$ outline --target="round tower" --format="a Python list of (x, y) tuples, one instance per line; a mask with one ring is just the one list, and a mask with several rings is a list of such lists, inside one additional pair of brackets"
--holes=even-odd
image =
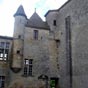
[(13, 43), (13, 53), (12, 57), (13, 55), (12, 66), (11, 67), (14, 72), (19, 72), (20, 71), (22, 67), (23, 55), (23, 51), (24, 37), (24, 33), (25, 25), (27, 21), (27, 17), (25, 13), (22, 5), (21, 4), (17, 10), (18, 11), (14, 14), (15, 20), (14, 27), (14, 31), (13, 38), (14, 36)]

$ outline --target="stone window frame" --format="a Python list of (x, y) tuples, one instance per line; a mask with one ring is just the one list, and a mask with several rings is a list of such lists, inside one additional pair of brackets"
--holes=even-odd
[(26, 59), (25, 57), (24, 62), (24, 76), (32, 76), (32, 71), (33, 63), (33, 59)]

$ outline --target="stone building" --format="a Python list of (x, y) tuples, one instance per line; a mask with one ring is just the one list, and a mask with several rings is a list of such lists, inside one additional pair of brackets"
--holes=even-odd
[(87, 82), (88, 76), (88, 69), (87, 71), (88, 65), (88, 48), (87, 50), (88, 44), (88, 37), (87, 39), (88, 31), (88, 20), (87, 22), (88, 14), (88, 0), (68, 0), (62, 7), (56, 10), (50, 10), (45, 14), (46, 20), (46, 22), (43, 21), (36, 12), (28, 19), (25, 13), (22, 5), (20, 6), (19, 7), (17, 11), (14, 15), (15, 20), (14, 27), (14, 33), (13, 37), (0, 36), (0, 88), (54, 88), (88, 88), (88, 80)]
[[(3, 68), (1, 65), (1, 80), (0, 78), (1, 83), (0, 88), (37, 88), (49, 88), (53, 81), (53, 84), (54, 86), (58, 87), (58, 70), (57, 66), (58, 62), (57, 63), (56, 58), (57, 54), (55, 53), (56, 51), (56, 47), (54, 47), (55, 45), (56, 46), (53, 41), (49, 41), (49, 33), (50, 29), (47, 23), (42, 20), (36, 12), (28, 19), (25, 13), (22, 5), (21, 4), (14, 15), (15, 20), (14, 25), (14, 33), (12, 39), (11, 37), (1, 36), (0, 38), (1, 50), (0, 54), (1, 58), (0, 61), (2, 64), (2, 65), (6, 64), (5, 65)], [(4, 46), (4, 49), (9, 49), (7, 53), (7, 50), (6, 52), (2, 51), (2, 49)], [(50, 47), (49, 43), (52, 43)], [(53, 51), (52, 48), (52, 46), (53, 47)], [(5, 75), (3, 74), (4, 72), (5, 74)], [(3, 70), (4, 69), (6, 70)]]
[[(51, 10), (45, 15), (46, 19), (47, 22), (49, 26), (51, 31), (49, 32), (53, 33), (53, 40), (59, 40), (59, 45), (58, 49), (59, 53), (58, 54), (59, 72), (60, 78), (59, 77), (59, 82), (60, 88), (87, 88), (88, 86), (88, 80), (87, 82), (88, 76), (88, 69), (87, 71), (88, 65), (88, 48), (87, 50), (88, 44), (88, 37), (87, 39), (88, 31), (88, 20), (87, 22), (88, 14), (88, 0), (69, 0), (60, 8), (56, 10)], [(52, 26), (53, 25), (55, 26)]]

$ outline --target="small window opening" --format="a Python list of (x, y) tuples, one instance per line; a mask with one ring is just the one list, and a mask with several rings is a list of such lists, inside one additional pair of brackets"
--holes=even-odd
[(60, 40), (56, 40), (56, 47), (59, 48)]
[(18, 38), (21, 39), (21, 35), (18, 35)]
[(20, 54), (20, 50), (17, 50), (17, 54)]
[(56, 26), (56, 20), (54, 20), (53, 23), (54, 26)]
[(41, 37), (41, 41), (43, 39), (42, 35)]

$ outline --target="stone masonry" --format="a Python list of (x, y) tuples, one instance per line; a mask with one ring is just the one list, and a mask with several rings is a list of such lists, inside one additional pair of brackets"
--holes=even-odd
[(0, 37), (0, 87), (3, 88), (54, 88), (88, 88), (88, 80), (87, 82), (88, 76), (88, 69), (87, 71), (88, 65), (88, 48), (87, 50), (88, 44), (88, 37), (87, 39), (88, 31), (88, 20), (87, 22), (88, 14), (88, 0), (68, 0), (62, 7), (56, 10), (49, 10), (45, 15), (46, 19), (45, 23), (36, 12), (28, 19), (26, 15), (22, 5), (18, 8), (16, 13), (14, 15), (15, 20), (13, 37), (1, 36)]

